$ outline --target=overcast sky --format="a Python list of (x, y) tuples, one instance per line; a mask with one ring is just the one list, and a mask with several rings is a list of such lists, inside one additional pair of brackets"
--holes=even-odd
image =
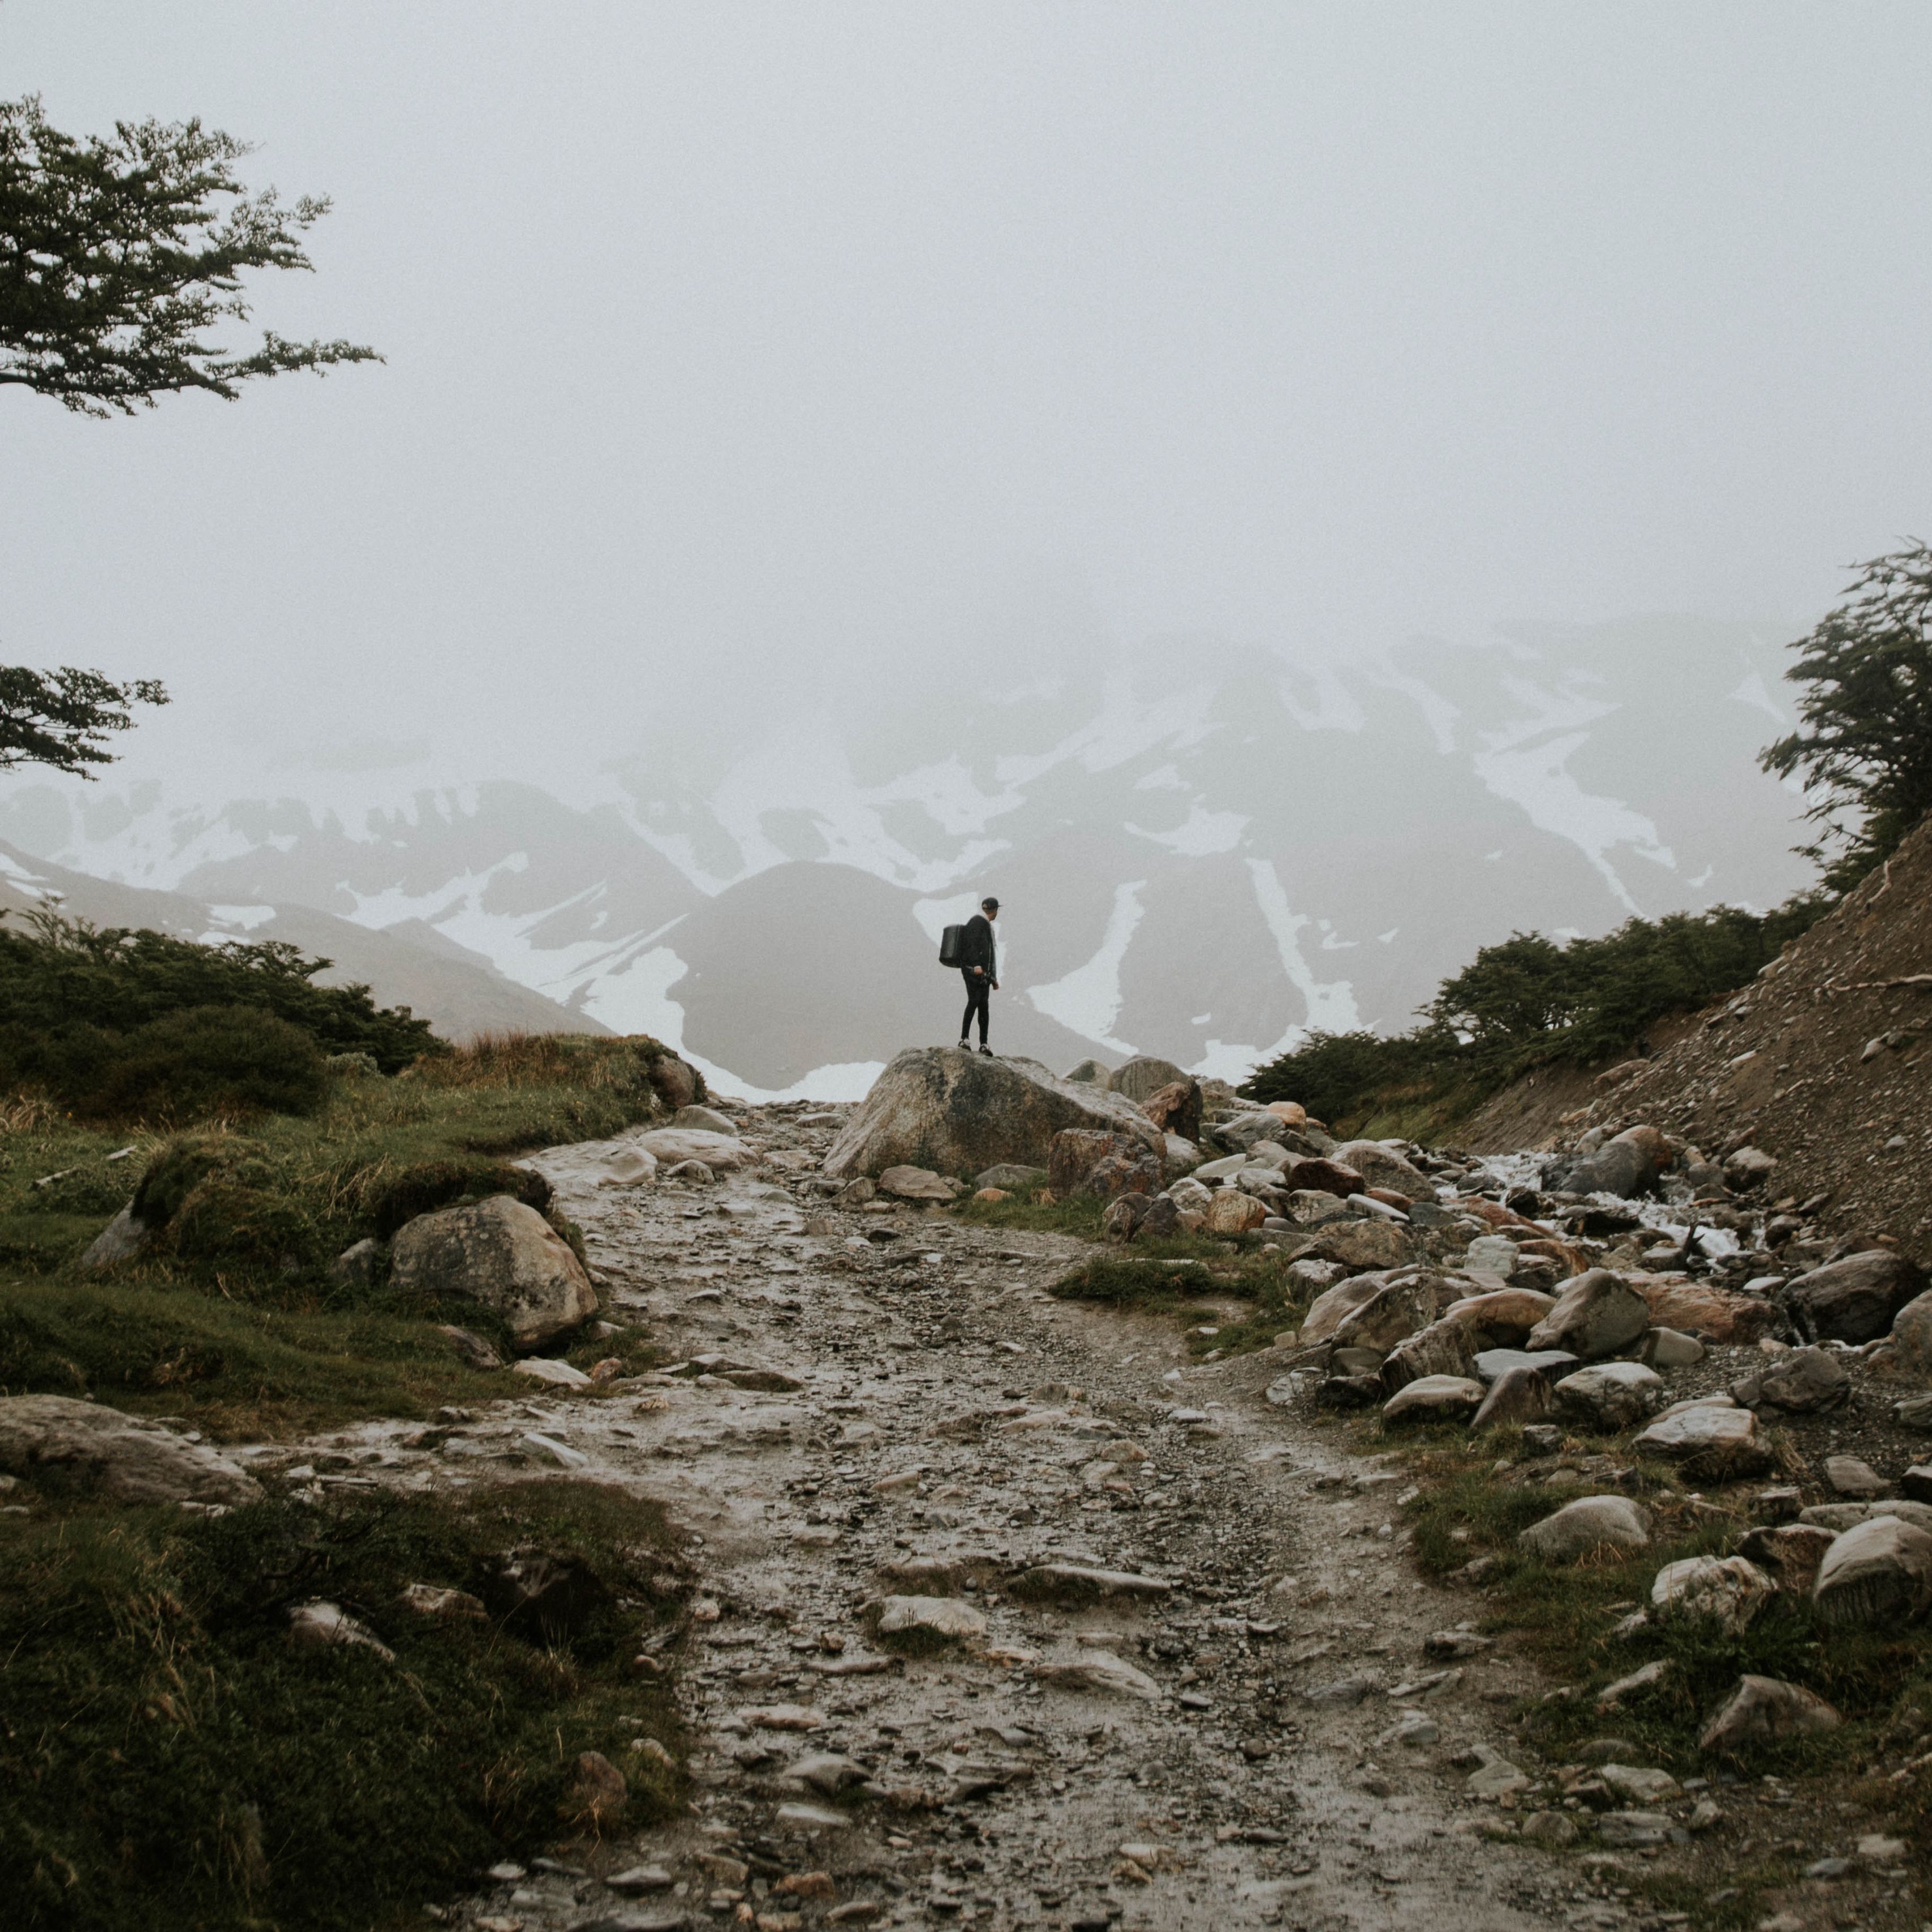
[(143, 754), (177, 765), (430, 740), (441, 768), (537, 777), (615, 754), (701, 698), (692, 730), (727, 732), (760, 694), (862, 668), (884, 682), (976, 677), (976, 612), (1000, 602), (1088, 612), (1097, 637), (1198, 631), (1280, 648), (1364, 652), (1422, 631), (1471, 639), (1508, 618), (1588, 619), (1659, 610), (1809, 622), (1856, 559), (1929, 530), (1932, 10), (1921, 4), (1040, 4), (671, 6), (537, 0), (8, 1), (0, 7), (0, 88), (38, 92), (64, 128), (192, 114), (260, 144), (250, 178), (335, 200), (313, 244), (318, 273), (262, 286), (258, 320), (377, 345), (387, 364), (255, 386), (237, 403), (175, 398), (134, 422), (91, 422), (17, 389), (0, 392), (0, 640), (9, 658), (165, 676), (178, 700)]

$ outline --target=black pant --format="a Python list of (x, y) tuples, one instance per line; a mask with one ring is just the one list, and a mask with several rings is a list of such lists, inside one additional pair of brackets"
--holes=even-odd
[(976, 1012), (977, 1015), (980, 1046), (986, 1046), (988, 1036), (990, 977), (984, 973), (968, 969), (962, 971), (967, 989), (967, 1004), (960, 1033), (962, 1042), (969, 1035)]

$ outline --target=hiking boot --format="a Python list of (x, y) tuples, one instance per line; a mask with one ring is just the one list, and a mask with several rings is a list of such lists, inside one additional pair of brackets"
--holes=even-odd
[(988, 1046), (983, 1044), (978, 1049), (980, 1054), (986, 1057), (995, 1057)]
[(970, 1042), (967, 1039), (962, 1039), (958, 1043), (958, 1050), (966, 1052), (971, 1052)]

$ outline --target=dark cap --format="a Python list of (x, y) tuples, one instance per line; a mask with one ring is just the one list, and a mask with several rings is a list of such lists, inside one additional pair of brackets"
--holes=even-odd
[(989, 896), (982, 899), (980, 902), (982, 910), (990, 910), (998, 911), (1000, 902), (995, 898)]

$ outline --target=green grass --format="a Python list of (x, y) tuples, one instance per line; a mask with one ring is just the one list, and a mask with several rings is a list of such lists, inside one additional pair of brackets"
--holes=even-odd
[[(632, 1670), (641, 1637), (676, 1620), (681, 1567), (660, 1510), (610, 1489), (554, 1480), (510, 1486), (470, 1504), (389, 1496), (316, 1506), (272, 1499), (214, 1520), (134, 1509), (0, 1520), (0, 1654), (7, 1658), (4, 1725), (0, 1725), (0, 1863), (10, 1875), (7, 1922), (27, 1932), (214, 1932), (355, 1928), (452, 1893), (494, 1859), (548, 1850), (574, 1829), (563, 1810), (566, 1773), (579, 1751), (600, 1750), (628, 1774), (632, 1822), (665, 1816), (682, 1798), (676, 1774), (626, 1748), (632, 1737), (650, 1734), (679, 1754), (677, 1721), (666, 1691)], [(398, 1600), (412, 1582), (465, 1588), (488, 1600), (504, 1552), (532, 1545), (575, 1562), (590, 1578), (582, 1621), (567, 1634), (419, 1616)], [(286, 1642), (289, 1606), (319, 1597), (341, 1604), (395, 1652), (394, 1662), (348, 1647), (298, 1652)]]
[[(1185, 1318), (1198, 1328), (1204, 1299), (1214, 1304), (1216, 1333), (1210, 1336), (1190, 1334), (1187, 1340), (1193, 1353), (1234, 1354), (1271, 1346), (1277, 1334), (1299, 1325), (1306, 1304), (1306, 1293), (1288, 1276), (1288, 1257), (1262, 1252), (1258, 1244), (1232, 1250), (1227, 1242), (1185, 1235), (1094, 1255), (1055, 1283), (1050, 1292), (1057, 1297)], [(1230, 1319), (1217, 1305), (1232, 1300), (1251, 1304), (1246, 1316)]]
[(1002, 1202), (981, 1202), (968, 1196), (944, 1210), (955, 1219), (978, 1226), (1060, 1234), (1097, 1242), (1101, 1238), (1101, 1220), (1106, 1204), (1094, 1196), (1082, 1195), (1063, 1201), (1052, 1198), (1048, 1190), (1037, 1188)]
[[(92, 1394), (134, 1410), (167, 1408), (219, 1434), (301, 1430), (376, 1413), (410, 1416), (506, 1387), (463, 1368), (431, 1324), (451, 1321), (502, 1342), (502, 1326), (473, 1303), (405, 1304), (383, 1280), (345, 1285), (331, 1276), (331, 1258), (360, 1238), (388, 1232), (408, 1208), (504, 1186), (503, 1157), (550, 1144), (613, 1135), (652, 1113), (655, 1042), (554, 1038), (494, 1042), (436, 1057), (397, 1078), (341, 1078), (314, 1116), (260, 1116), (178, 1136), (82, 1125), (31, 1100), (0, 1110), (0, 1394)], [(102, 1277), (81, 1281), (74, 1262), (140, 1184), (169, 1218), (149, 1252)], [(572, 1352), (641, 1365), (643, 1348), (634, 1334), (622, 1342), (584, 1342)]]
[[(1780, 1593), (1744, 1632), (1732, 1636), (1700, 1619), (1660, 1619), (1632, 1639), (1612, 1637), (1612, 1628), (1633, 1606), (1648, 1606), (1651, 1581), (1666, 1563), (1697, 1555), (1728, 1555), (1748, 1524), (1740, 1492), (1732, 1509), (1716, 1517), (1691, 1502), (1665, 1468), (1640, 1465), (1635, 1496), (1654, 1516), (1652, 1546), (1632, 1552), (1605, 1551), (1577, 1564), (1544, 1563), (1517, 1546), (1518, 1533), (1586, 1487), (1558, 1494), (1539, 1484), (1511, 1486), (1496, 1474), (1496, 1459), (1514, 1450), (1520, 1432), (1497, 1430), (1475, 1441), (1446, 1428), (1399, 1436), (1423, 1493), (1409, 1510), (1417, 1556), (1426, 1573), (1441, 1576), (1484, 1555), (1497, 1562), (1484, 1582), (1483, 1630), (1510, 1637), (1556, 1681), (1576, 1693), (1526, 1708), (1524, 1730), (1546, 1755), (1559, 1762), (1590, 1737), (1611, 1735), (1629, 1739), (1652, 1762), (1684, 1774), (1711, 1768), (1697, 1749), (1696, 1736), (1746, 1672), (1792, 1681), (1829, 1700), (1848, 1720), (1841, 1730), (1752, 1752), (1744, 1768), (1792, 1774), (1855, 1765), (1900, 1706), (1932, 1690), (1932, 1637), (1922, 1626), (1877, 1633), (1824, 1628), (1814, 1624), (1808, 1600)], [(1660, 1689), (1599, 1716), (1594, 1698), (1606, 1684), (1656, 1659), (1669, 1666)]]

